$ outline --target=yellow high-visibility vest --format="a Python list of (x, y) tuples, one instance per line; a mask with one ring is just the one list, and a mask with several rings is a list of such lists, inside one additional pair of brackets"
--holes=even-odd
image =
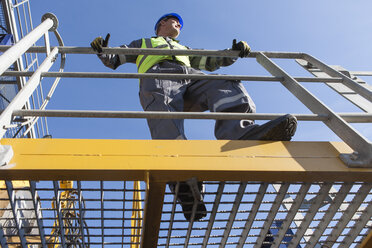
[[(137, 57), (136, 64), (138, 69), (138, 73), (144, 73), (154, 65), (162, 61), (167, 60), (175, 60), (186, 66), (191, 67), (189, 57), (187, 56), (182, 56), (160, 55), (140, 55)], [(180, 45), (177, 41), (171, 40), (167, 41), (164, 37), (156, 37), (152, 38), (142, 38), (142, 44), (141, 48), (152, 48), (173, 49), (187, 49), (187, 47)]]

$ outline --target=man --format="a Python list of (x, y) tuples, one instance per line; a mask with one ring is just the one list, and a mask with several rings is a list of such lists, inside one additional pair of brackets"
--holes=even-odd
[[(140, 100), (144, 111), (155, 111), (180, 112), (185, 111), (200, 112), (204, 111), (221, 112), (255, 113), (255, 106), (241, 82), (232, 80), (213, 80), (207, 79), (199, 80), (147, 79), (140, 79)], [(204, 74), (201, 70), (214, 71), (223, 66), (228, 66), (234, 63), (238, 58), (198, 56), (137, 55), (122, 55), (102, 54), (102, 48), (108, 45), (109, 33), (104, 41), (102, 37), (96, 38), (91, 44), (92, 48), (97, 51), (100, 59), (106, 66), (115, 69), (120, 65), (126, 63), (137, 63), (138, 73), (153, 73)], [(297, 124), (296, 118), (291, 115), (286, 115), (262, 125), (256, 125), (252, 120), (217, 120), (215, 126), (215, 135), (217, 139), (236, 140), (290, 140), (295, 132)], [(136, 40), (127, 45), (120, 46), (128, 48), (190, 49), (178, 43), (177, 39), (183, 26), (183, 19), (177, 13), (168, 13), (159, 18), (155, 25), (155, 37)], [(148, 125), (153, 139), (186, 139), (184, 132), (183, 120), (177, 119), (148, 119)], [(195, 191), (190, 183), (180, 182), (179, 189), (183, 191), (193, 192), (193, 196), (180, 199), (186, 219), (192, 218), (190, 211), (191, 206), (182, 203), (191, 199), (195, 199)], [(239, 57), (247, 57), (250, 51), (249, 45), (244, 41), (237, 42), (233, 40), (232, 50), (239, 50)], [(206, 213), (201, 213), (205, 207), (200, 197), (194, 220), (202, 219)], [(171, 190), (175, 192), (175, 183), (170, 185)], [(197, 188), (201, 189), (202, 185), (199, 181)]]

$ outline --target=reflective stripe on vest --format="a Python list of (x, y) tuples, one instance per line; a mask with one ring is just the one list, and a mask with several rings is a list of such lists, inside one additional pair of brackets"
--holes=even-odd
[[(188, 56), (181, 56), (161, 55), (139, 55), (137, 58), (136, 63), (139, 73), (144, 73), (154, 65), (162, 61), (167, 60), (172, 60), (174, 59), (179, 62), (186, 66), (191, 67), (190, 62)], [(171, 40), (168, 42), (162, 37), (158, 37), (154, 38), (148, 39), (142, 38), (142, 44), (141, 48), (153, 48), (174, 49), (187, 49), (187, 47), (181, 45), (175, 41)]]

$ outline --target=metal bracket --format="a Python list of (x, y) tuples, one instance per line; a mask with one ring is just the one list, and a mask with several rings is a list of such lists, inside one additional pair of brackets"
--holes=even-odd
[(0, 166), (3, 166), (8, 165), (14, 154), (11, 146), (9, 145), (0, 145)]
[(341, 160), (349, 167), (352, 168), (372, 168), (372, 152), (368, 153), (367, 156), (363, 156), (357, 152), (354, 152), (350, 154), (341, 154), (339, 155)]
[(41, 21), (43, 22), (44, 21), (49, 18), (53, 21), (53, 26), (48, 30), (51, 31), (55, 31), (57, 28), (59, 23), (57, 17), (52, 13), (45, 13), (42, 17)]

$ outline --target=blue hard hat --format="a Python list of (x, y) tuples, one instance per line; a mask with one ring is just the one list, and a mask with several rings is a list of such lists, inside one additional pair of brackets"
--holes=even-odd
[(180, 15), (179, 15), (176, 13), (169, 13), (165, 14), (159, 18), (155, 25), (155, 29), (154, 27), (155, 32), (156, 32), (158, 24), (161, 23), (159, 22), (165, 18), (172, 17), (177, 18), (181, 26), (180, 30), (181, 28), (182, 30), (183, 24), (183, 20)]

